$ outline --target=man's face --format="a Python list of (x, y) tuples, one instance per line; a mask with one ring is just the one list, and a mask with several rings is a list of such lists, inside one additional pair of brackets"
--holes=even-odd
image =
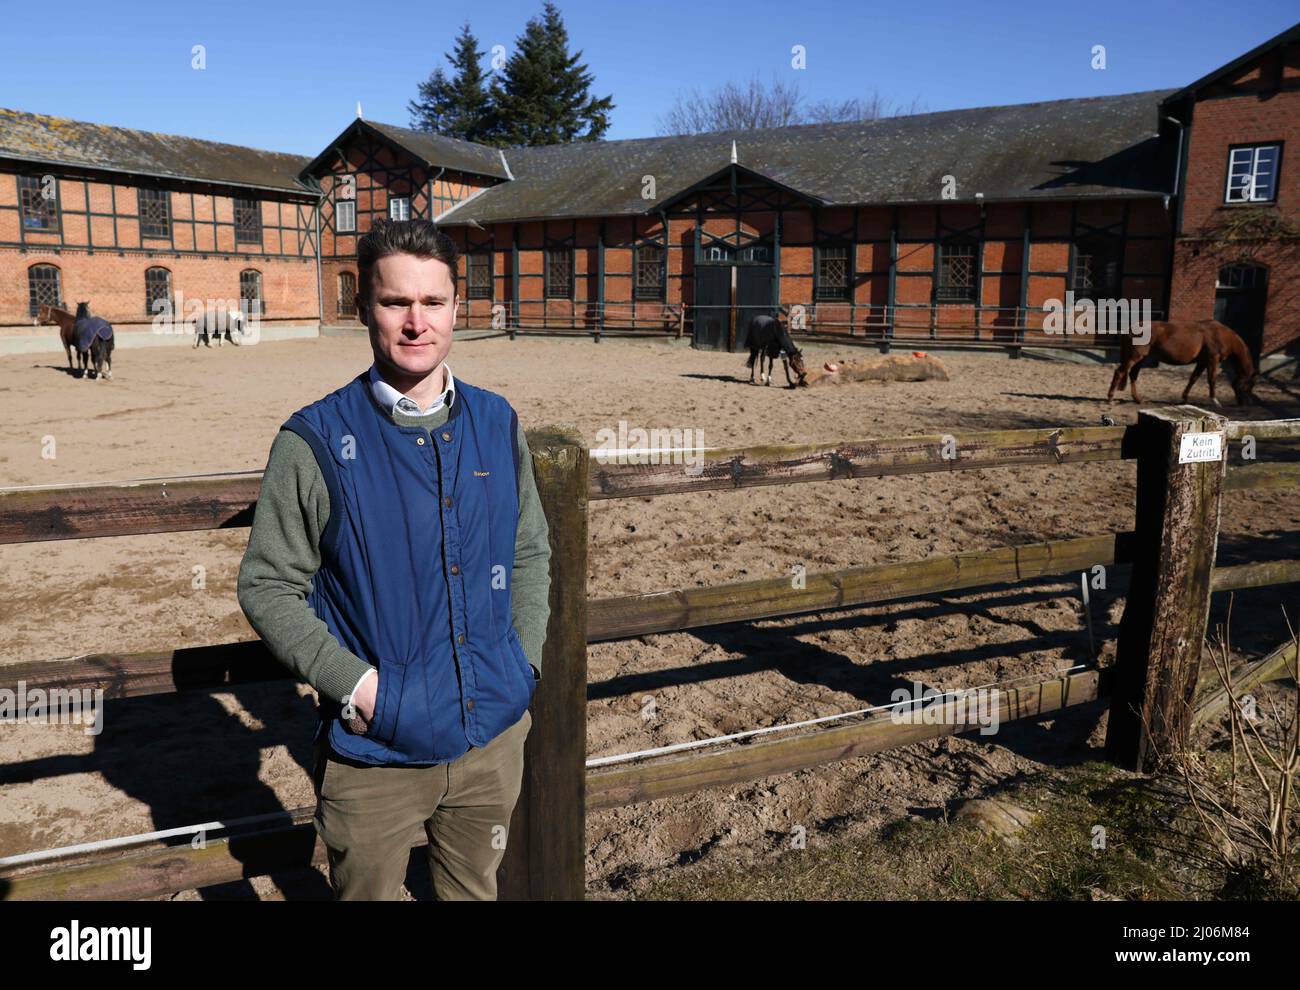
[(426, 377), (445, 360), (451, 345), (458, 304), (449, 266), (441, 260), (420, 258), (406, 253), (379, 258), (372, 271), (371, 296), (367, 306), (369, 331), (376, 362), (399, 377), (416, 380)]

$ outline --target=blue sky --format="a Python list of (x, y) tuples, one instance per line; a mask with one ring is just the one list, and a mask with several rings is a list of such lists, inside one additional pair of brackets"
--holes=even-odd
[[(565, 0), (559, 4), (575, 48), (582, 48), (599, 95), (612, 94), (616, 105), (608, 138), (649, 137), (677, 93), (761, 74), (794, 78), (809, 99), (840, 99), (877, 91), (888, 100), (937, 110), (1183, 86), (1295, 23), (1296, 0), (1254, 0), (1247, 6), (1202, 1), (1051, 3), (842, 0), (749, 0), (743, 5), (692, 0)], [(0, 106), (315, 156), (352, 118), (359, 99), (368, 118), (407, 126), (406, 103), (448, 50), (462, 22), (468, 19), (483, 48), (511, 46), (528, 18), (541, 10), (541, 1), (443, 2), (388, 0), (378, 3), (226, 0), (200, 5), (152, 0), (123, 4), (67, 0), (22, 22), (10, 10), (0, 42)], [(806, 47), (806, 69), (790, 68), (793, 45)], [(1092, 46), (1106, 48), (1106, 69), (1090, 68)], [(206, 47), (206, 69), (190, 67), (195, 44)]]

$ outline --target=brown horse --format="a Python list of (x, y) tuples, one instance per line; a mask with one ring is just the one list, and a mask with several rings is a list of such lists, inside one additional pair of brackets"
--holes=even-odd
[(1220, 404), (1215, 395), (1215, 378), (1221, 362), (1230, 361), (1236, 365), (1236, 376), (1231, 382), (1239, 406), (1251, 401), (1256, 378), (1256, 371), (1247, 345), (1232, 329), (1214, 320), (1174, 322), (1152, 322), (1149, 343), (1142, 345), (1135, 344), (1131, 336), (1125, 335), (1121, 345), (1121, 362), (1113, 377), (1107, 398), (1113, 403), (1115, 392), (1129, 380), (1134, 401), (1140, 402), (1136, 387), (1141, 362), (1149, 356), (1170, 364), (1183, 365), (1195, 362), (1196, 366), (1182, 396), (1182, 402), (1186, 403), (1193, 386), (1203, 371), (1207, 372), (1210, 399), (1216, 406)]
[[(65, 349), (69, 367), (69, 372), (75, 374), (72, 356), (72, 352), (76, 348), (75, 317), (73, 313), (65, 309), (49, 305), (41, 304), (38, 308), (36, 323), (40, 325), (57, 324), (60, 330), (60, 339)], [(89, 362), (89, 353), (78, 351), (79, 364), (82, 375), (86, 374)]]

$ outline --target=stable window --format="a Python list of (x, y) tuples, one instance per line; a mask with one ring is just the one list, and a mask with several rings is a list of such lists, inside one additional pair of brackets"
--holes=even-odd
[(816, 248), (816, 300), (848, 300), (850, 295), (849, 247), (842, 245), (827, 245)]
[(151, 317), (161, 314), (171, 314), (174, 310), (172, 292), (171, 271), (160, 267), (152, 267), (145, 271), (145, 315)]
[(1280, 144), (1263, 144), (1231, 148), (1229, 152), (1227, 183), (1224, 202), (1272, 202), (1276, 197), (1277, 174), (1281, 148)]
[(262, 222), (260, 201), (255, 199), (234, 198), (235, 243), (262, 243)]
[(338, 313), (343, 316), (356, 316), (356, 275), (351, 272), (341, 272), (338, 278), (339, 287), (338, 298)]
[(546, 298), (571, 298), (573, 294), (574, 277), (574, 251), (572, 247), (545, 248), (545, 283), (544, 294)]
[(393, 197), (389, 199), (389, 216), (391, 220), (398, 221), (405, 221), (410, 219), (410, 197)]
[(976, 243), (959, 241), (955, 242), (942, 242), (939, 247), (938, 282), (936, 288), (936, 302), (971, 303), (976, 301), (977, 272), (976, 267)]
[(164, 190), (141, 188), (137, 190), (138, 200), (138, 212), (140, 227), (140, 236), (145, 237), (171, 238), (170, 193)]
[(265, 313), (262, 296), (262, 276), (259, 271), (250, 269), (240, 272), (240, 301), (241, 313), (247, 317), (256, 319)]
[(38, 315), (39, 307), (43, 305), (63, 308), (60, 278), (60, 271), (56, 266), (45, 264), (38, 264), (29, 267), (28, 272), (29, 296), (29, 315), (34, 318)]
[(656, 244), (640, 244), (635, 247), (635, 277), (634, 298), (640, 300), (659, 300), (663, 298), (665, 282), (664, 275), (664, 248)]
[(1080, 241), (1075, 245), (1074, 262), (1070, 287), (1077, 300), (1119, 299), (1120, 295), (1120, 243), (1114, 237)]
[(340, 200), (336, 202), (335, 215), (336, 231), (340, 233), (355, 232), (356, 227), (355, 220), (355, 200)]
[(19, 176), (19, 190), (23, 228), (30, 230), (54, 230), (57, 226), (57, 180), (53, 177)]
[(489, 299), (493, 298), (492, 275), (492, 255), (488, 252), (474, 252), (467, 255), (467, 297), (471, 299)]

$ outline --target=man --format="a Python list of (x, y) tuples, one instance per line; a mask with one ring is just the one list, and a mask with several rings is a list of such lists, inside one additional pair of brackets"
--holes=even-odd
[(368, 371), (287, 419), (271, 448), (238, 585), (240, 606), (273, 655), (319, 692), (321, 719), (315, 743), (316, 827), (326, 846), (335, 899), (397, 899), (418, 825), (425, 828), (433, 887), (438, 899), (496, 899), (496, 875), (522, 779), (523, 750), (549, 611), (549, 539), (524, 436), (512, 406), (501, 396), (452, 377), (447, 361), (458, 304), (455, 245), (429, 221), (379, 222), (358, 244), (358, 311), (364, 314), (374, 359)]

